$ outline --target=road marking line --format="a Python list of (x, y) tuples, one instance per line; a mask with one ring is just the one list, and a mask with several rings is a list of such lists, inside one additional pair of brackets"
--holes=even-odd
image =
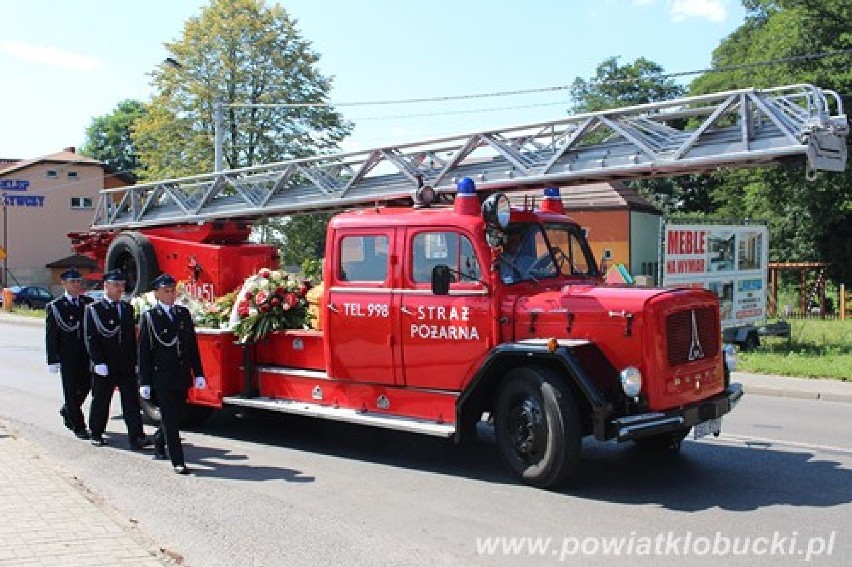
[(852, 448), (847, 448), (799, 442), (771, 438), (767, 438), (748, 436), (735, 435), (723, 433), (717, 440), (724, 440), (728, 439), (743, 442), (745, 445), (750, 443), (768, 445), (777, 445), (786, 446), (809, 449), (820, 451), (848, 454), (852, 455)]

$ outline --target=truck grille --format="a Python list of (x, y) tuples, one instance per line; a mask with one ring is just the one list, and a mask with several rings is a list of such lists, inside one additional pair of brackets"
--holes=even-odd
[[(717, 311), (712, 307), (704, 307), (679, 312), (669, 315), (666, 320), (668, 365), (672, 366), (714, 357), (720, 350), (720, 333), (717, 316)], [(693, 315), (695, 323), (693, 332)]]

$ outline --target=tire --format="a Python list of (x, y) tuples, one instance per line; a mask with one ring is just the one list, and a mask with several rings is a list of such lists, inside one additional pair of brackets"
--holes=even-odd
[(686, 438), (691, 428), (687, 427), (671, 432), (640, 438), (633, 441), (640, 448), (647, 451), (652, 451), (656, 452), (670, 450), (676, 452), (680, 450), (682, 441)]
[(578, 406), (571, 391), (565, 383), (551, 371), (538, 367), (519, 367), (508, 373), (499, 391), (495, 408), (495, 426), (497, 442), (500, 453), (509, 470), (526, 483), (540, 488), (553, 488), (565, 482), (577, 469), (580, 457), (582, 433)]
[(127, 278), (126, 287), (126, 292), (133, 295), (144, 293), (150, 289), (152, 279), (159, 275), (159, 269), (153, 246), (145, 236), (137, 232), (126, 232), (117, 236), (110, 245), (107, 252), (105, 264), (106, 270), (121, 269)]
[[(212, 415), (214, 408), (207, 406), (199, 406), (187, 404), (181, 420), (180, 427), (195, 427), (200, 426)], [(151, 400), (147, 400), (140, 397), (140, 403), (144, 419), (150, 424), (159, 425), (161, 418), (161, 413), (153, 393)]]
[(752, 351), (760, 346), (760, 341), (757, 333), (752, 331), (748, 333), (742, 347), (746, 351)]

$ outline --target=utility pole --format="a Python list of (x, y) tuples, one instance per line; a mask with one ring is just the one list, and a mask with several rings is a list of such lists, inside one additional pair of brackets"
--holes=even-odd
[(223, 170), (223, 140), (224, 136), (223, 127), (224, 120), (223, 113), (223, 101), (218, 97), (214, 105), (214, 170), (218, 172)]

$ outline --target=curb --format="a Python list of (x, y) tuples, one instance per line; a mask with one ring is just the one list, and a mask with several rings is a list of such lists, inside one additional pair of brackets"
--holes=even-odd
[[(848, 394), (835, 392), (821, 391), (809, 391), (781, 388), (768, 386), (743, 384), (744, 393), (748, 394), (798, 399), (828, 401), (846, 403), (852, 403), (852, 391)], [(808, 378), (800, 378), (806, 380)]]

